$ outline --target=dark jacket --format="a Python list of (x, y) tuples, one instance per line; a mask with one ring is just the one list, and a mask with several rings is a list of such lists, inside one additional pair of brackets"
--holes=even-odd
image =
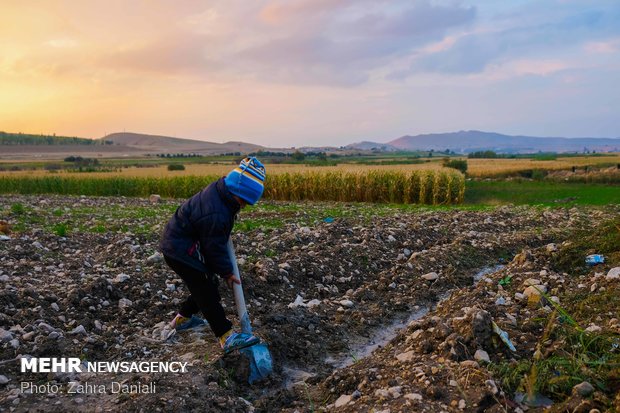
[(160, 246), (162, 253), (168, 257), (184, 263), (200, 271), (215, 273), (224, 276), (233, 273), (232, 265), (228, 255), (227, 242), (233, 227), (236, 214), (240, 210), (240, 206), (226, 187), (223, 177), (212, 183), (179, 206), (164, 230)]

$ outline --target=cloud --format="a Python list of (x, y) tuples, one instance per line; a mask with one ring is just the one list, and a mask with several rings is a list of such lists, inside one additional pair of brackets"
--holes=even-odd
[(201, 34), (175, 33), (167, 33), (144, 43), (133, 44), (99, 54), (97, 61), (97, 65), (119, 72), (123, 71), (167, 75), (177, 75), (181, 74), (207, 77), (211, 73), (220, 70), (221, 64), (218, 60), (209, 57), (209, 45), (210, 36)]
[[(564, 3), (564, 9), (552, 10), (540, 6), (537, 10), (538, 14), (525, 16), (514, 13), (523, 20), (514, 20), (515, 15), (504, 17), (511, 17), (509, 27), (495, 26), (490, 21), (488, 30), (480, 30), (460, 36), (455, 40), (435, 50), (428, 49), (414, 57), (409, 69), (398, 74), (402, 78), (419, 72), (433, 72), (449, 74), (470, 74), (483, 72), (489, 64), (533, 56), (561, 53), (577, 44), (608, 36), (612, 33), (620, 32), (617, 20), (620, 15), (620, 7), (614, 5), (610, 8), (594, 6), (590, 9), (584, 10), (583, 6), (577, 7), (571, 3)], [(606, 46), (599, 44), (599, 49)]]
[(301, 17), (306, 19), (321, 16), (347, 5), (347, 0), (302, 0), (298, 1), (272, 1), (267, 4), (260, 10), (259, 15), (260, 20), (266, 23), (275, 25), (285, 23), (289, 21), (296, 21)]
[(340, 0), (303, 0), (299, 1), (274, 1), (237, 8), (231, 3), (213, 3), (211, 7), (186, 10), (174, 20), (178, 23), (151, 30), (145, 29), (141, 35), (124, 39), (119, 37), (109, 43), (89, 64), (131, 76), (147, 73), (169, 76), (188, 75), (207, 81), (217, 80), (221, 81), (250, 78), (260, 82), (351, 87), (365, 83), (373, 71), (387, 64), (392, 59), (412, 53), (418, 48), (442, 40), (447, 31), (473, 23), (477, 9), (456, 4), (439, 5), (429, 0), (418, 1), (412, 4), (405, 0), (389, 1), (360, 0), (355, 2)]
[(575, 67), (563, 61), (549, 60), (533, 60), (526, 59), (512, 62), (514, 70), (517, 75), (533, 75), (546, 76)]
[(584, 50), (589, 53), (600, 54), (615, 54), (620, 52), (620, 38), (615, 38), (602, 41), (590, 42), (584, 45)]
[(74, 48), (78, 46), (78, 42), (72, 38), (68, 38), (64, 37), (66, 38), (60, 38), (52, 39), (44, 43), (52, 47), (61, 49), (68, 48)]
[[(408, 2), (378, 2), (383, 6), (377, 9), (375, 1), (346, 2), (334, 0), (323, 0), (318, 2), (301, 1), (294, 6), (278, 4), (268, 6), (261, 11), (261, 19), (268, 21), (272, 30), (269, 36), (256, 44), (238, 51), (233, 60), (247, 65), (254, 75), (263, 80), (283, 82), (310, 83), (350, 86), (365, 82), (372, 71), (385, 65), (390, 59), (411, 53), (417, 48), (441, 39), (448, 30), (471, 23), (475, 17), (475, 8), (456, 5), (441, 6), (427, 1), (419, 1), (412, 5)], [(284, 33), (273, 29), (280, 26), (288, 28)]]

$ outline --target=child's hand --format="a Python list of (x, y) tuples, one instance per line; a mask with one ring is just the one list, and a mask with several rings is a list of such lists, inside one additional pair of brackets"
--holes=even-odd
[(227, 285), (229, 289), (233, 289), (234, 284), (241, 284), (241, 282), (239, 278), (238, 278), (233, 274), (229, 274), (229, 275), (225, 277), (225, 280)]

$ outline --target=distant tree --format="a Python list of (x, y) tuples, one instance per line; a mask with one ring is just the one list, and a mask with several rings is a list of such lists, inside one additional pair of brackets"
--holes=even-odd
[(477, 158), (490, 159), (497, 158), (499, 157), (497, 153), (493, 151), (489, 150), (485, 151), (480, 151), (472, 152), (468, 154), (468, 158), (472, 159), (473, 158)]
[(468, 168), (467, 161), (468, 160), (462, 159), (449, 160), (444, 159), (444, 161), (443, 166), (446, 167), (456, 169), (465, 174)]
[(292, 159), (298, 161), (302, 161), (305, 159), (305, 155), (301, 152), (298, 150), (296, 150), (292, 155)]

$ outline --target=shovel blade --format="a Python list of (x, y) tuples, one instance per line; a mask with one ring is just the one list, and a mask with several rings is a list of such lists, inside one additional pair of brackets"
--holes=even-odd
[(248, 380), (249, 384), (252, 384), (269, 376), (273, 372), (273, 367), (271, 355), (266, 344), (260, 343), (255, 345), (239, 350), (241, 354), (248, 358), (250, 366), (250, 372)]

